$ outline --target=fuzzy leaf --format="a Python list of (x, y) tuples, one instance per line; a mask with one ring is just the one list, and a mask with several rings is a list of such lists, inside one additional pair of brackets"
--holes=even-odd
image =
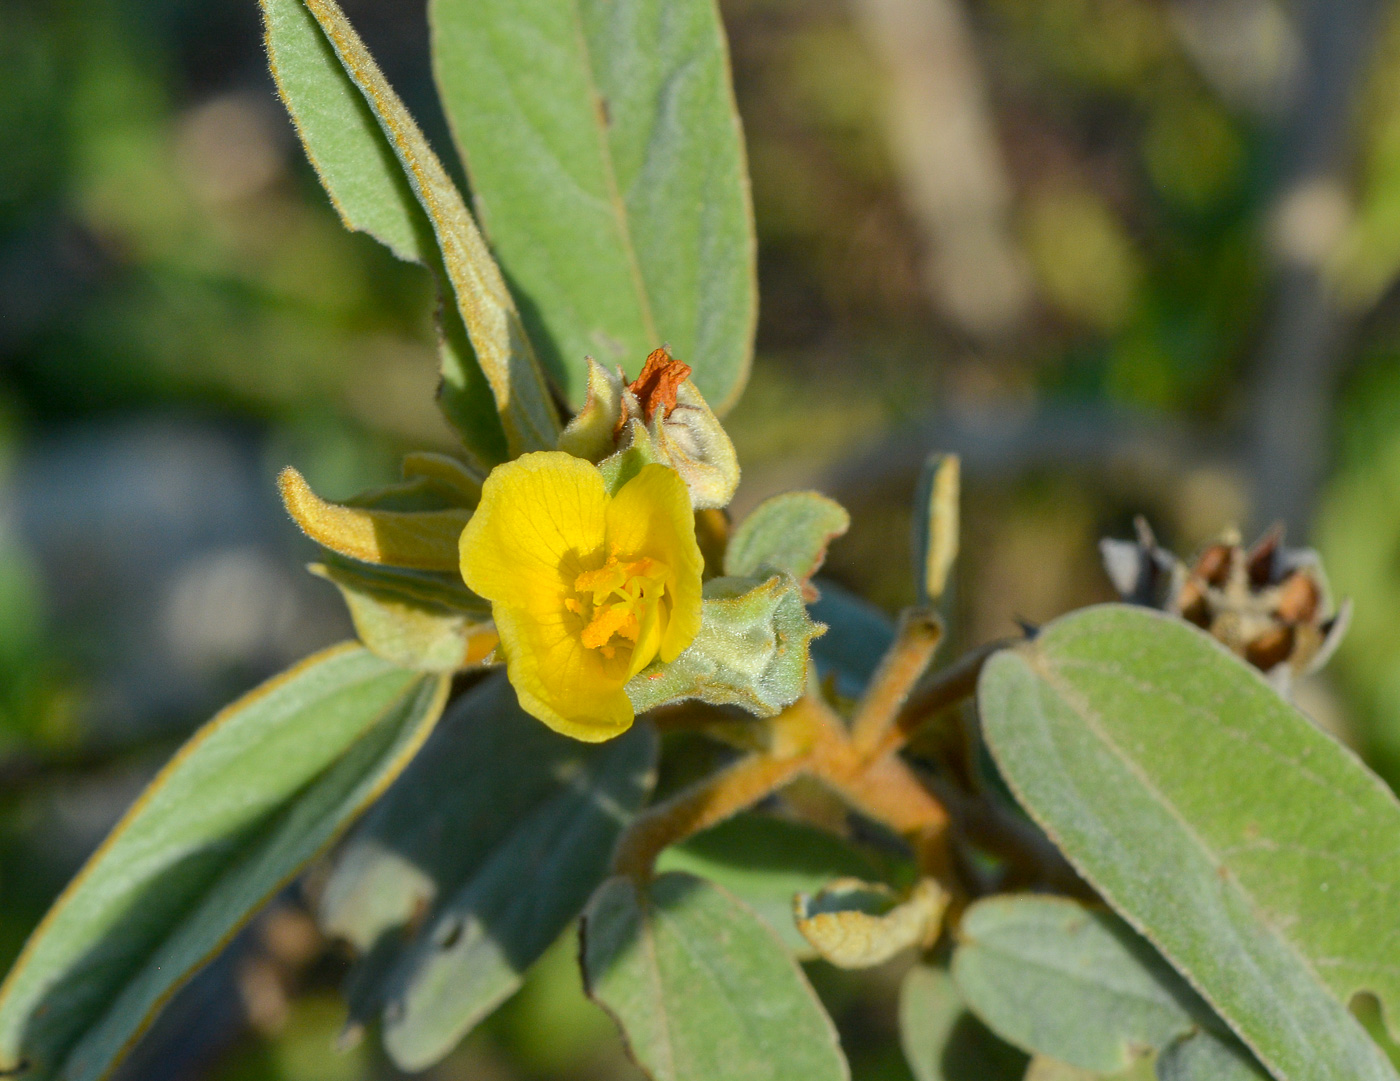
[(809, 580), (824, 561), (829, 543), (846, 532), (850, 523), (849, 514), (836, 502), (816, 492), (796, 491), (772, 497), (755, 508), (733, 532), (725, 555), (725, 573), (732, 576), (749, 577), (775, 571), (786, 573), (800, 582)]
[(1148, 945), (1112, 913), (1092, 910), (1065, 898), (1002, 896), (979, 901), (966, 911), (960, 926), (951, 972), (964, 1000), (995, 1033), (1028, 1052), (1047, 1056), (1092, 1072), (1107, 1073), (1128, 1069), (1136, 1058), (1193, 1031), (1211, 1012)]
[(519, 984), (525, 970), (578, 914), (605, 871), (618, 832), (649, 791), (655, 752), (653, 731), (643, 725), (606, 744), (591, 746), (559, 736), (522, 712), (505, 677), (497, 673), (453, 705), (424, 752), (343, 846), (318, 908), (323, 928), (351, 942), (363, 955), (350, 982), (351, 1023), (363, 1025), (382, 1013), (385, 1046), (402, 1069), (420, 1070), (440, 1058)]
[(279, 487), (285, 508), (306, 535), (337, 554), (365, 562), (418, 570), (456, 572), (459, 563), (458, 540), (472, 512), (461, 508), (434, 510), (398, 510), (330, 503), (317, 496), (297, 470), (287, 466), (279, 476)]
[(1047, 625), (1031, 643), (993, 657), (982, 675), (979, 701), (988, 745), (1013, 792), (1087, 880), (1183, 973), (1280, 1081), (1395, 1081), (1396, 1072), (1343, 1004), (1361, 989), (1376, 992), (1394, 1019), (1400, 1004), (1400, 924), (1394, 919), (1394, 898), (1400, 894), (1400, 801), (1350, 753), (1283, 700), (1257, 673), (1185, 622), (1141, 609), (1113, 605), (1082, 610)]
[(960, 539), (959, 509), (960, 489), (960, 459), (956, 454), (943, 454), (930, 456), (921, 475), (916, 503), (914, 547), (916, 563), (916, 591), (921, 605), (932, 605), (942, 597), (958, 554)]
[(676, 356), (691, 363), (700, 392), (722, 413), (735, 401), (747, 376), (756, 314), (755, 241), (741, 133), (731, 87), (723, 30), (714, 0), (433, 0), (430, 10), (435, 68), (445, 108), (470, 173), (477, 208), (507, 274), (524, 299), (527, 324), (553, 377), (574, 409), (583, 404), (587, 375), (584, 357), (591, 354), (609, 368), (621, 364), (632, 374), (650, 351), (667, 341)]
[(269, 63), (276, 85), (316, 173), (347, 229), (366, 232), (389, 248), (398, 258), (432, 267), (438, 259), (432, 228), (368, 103), (341, 66), (332, 47), (301, 0), (260, 0)]
[(813, 641), (811, 650), (824, 678), (834, 674), (838, 690), (851, 699), (859, 698), (895, 640), (895, 624), (884, 611), (829, 579), (817, 581), (820, 598), (808, 605), (811, 616), (826, 626), (827, 631)]
[[(368, 101), (349, 76), (303, 0), (260, 0), (270, 66), (279, 91), (313, 166), (347, 229), (369, 233), (402, 259), (420, 263), (436, 273), (440, 290), (449, 288), (433, 228)], [(486, 466), (505, 456), (505, 438), (489, 387), (472, 351), (456, 309), (440, 312), (440, 346), (444, 386), (440, 401), (447, 416), (461, 434), (470, 452)]]
[(1156, 1075), (1159, 1081), (1270, 1081), (1269, 1076), (1244, 1046), (1233, 1037), (1202, 1030), (1185, 1037), (1168, 1046), (1158, 1057), (1156, 1063)]
[(196, 734), (155, 779), (64, 893), (29, 942), (0, 991), (0, 1071), (11, 1072), (27, 1061), (27, 1080), (91, 1081), (105, 1076), (176, 988), (221, 948), (243, 923), (364, 809), (406, 767), (442, 712), (448, 681), (398, 669), (356, 646), (342, 646), (316, 655), (225, 709)]
[[(467, 336), (493, 394), (511, 453), (553, 448), (561, 427), (529, 339), (501, 273), (450, 177), (334, 0), (303, 0), (333, 47), (340, 63), (373, 111), (431, 225)], [(443, 327), (447, 344), (454, 345), (450, 327)]]
[(684, 871), (720, 885), (744, 902), (777, 933), (792, 954), (807, 960), (817, 954), (795, 926), (792, 903), (799, 892), (816, 892), (834, 878), (851, 877), (869, 880), (879, 877), (879, 868), (869, 857), (830, 833), (801, 823), (754, 813), (739, 815), (663, 852), (657, 860), (657, 872)]
[(752, 579), (718, 578), (706, 583), (702, 626), (692, 645), (670, 664), (655, 663), (642, 671), (626, 687), (636, 712), (641, 713), (663, 704), (696, 697), (712, 704), (736, 704), (760, 716), (773, 716), (797, 699), (805, 689), (809, 642), (822, 629), (808, 618), (798, 583), (785, 576), (776, 576), (761, 584)]
[(850, 1076), (832, 1025), (796, 963), (765, 924), (727, 892), (689, 875), (669, 872), (642, 886), (623, 876), (607, 880), (589, 903), (581, 929), (583, 966), (588, 993), (612, 1014), (625, 1034), (631, 1054), (654, 1081), (844, 1081)]
[(899, 1012), (901, 1042), (907, 1062), (917, 1081), (1021, 1081), (1026, 1070), (1027, 1055), (998, 1038), (968, 1010), (946, 969), (928, 964), (917, 964), (908, 971), (901, 986)]
[[(338, 559), (311, 565), (309, 570), (335, 584), (347, 604), (359, 640), (374, 653), (402, 667), (420, 671), (451, 672), (482, 663), (498, 642), (488, 605), (463, 589), (451, 590), (450, 581), (441, 583), (426, 573), (388, 570)], [(465, 603), (456, 602), (455, 594), (465, 595)]]

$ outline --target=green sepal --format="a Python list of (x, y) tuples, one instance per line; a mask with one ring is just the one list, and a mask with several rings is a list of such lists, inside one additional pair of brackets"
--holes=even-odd
[(627, 684), (627, 693), (638, 713), (675, 701), (697, 698), (716, 705), (737, 705), (760, 716), (773, 716), (796, 700), (806, 687), (810, 641), (826, 629), (808, 617), (799, 582), (787, 575), (776, 575), (766, 581), (728, 577), (714, 579), (705, 585), (702, 626), (691, 646), (669, 664), (653, 663)]
[(627, 446), (604, 459), (599, 465), (609, 495), (613, 495), (647, 464), (661, 464), (670, 467), (671, 463), (656, 445), (645, 425), (639, 420), (630, 421), (631, 438)]

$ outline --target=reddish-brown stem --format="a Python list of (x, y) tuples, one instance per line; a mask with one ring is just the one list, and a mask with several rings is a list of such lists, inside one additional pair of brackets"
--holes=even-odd
[(879, 751), (886, 734), (894, 726), (902, 708), (925, 671), (943, 637), (943, 625), (931, 611), (911, 608), (903, 614), (895, 641), (882, 660), (861, 701), (852, 724), (851, 743), (861, 754), (868, 755)]

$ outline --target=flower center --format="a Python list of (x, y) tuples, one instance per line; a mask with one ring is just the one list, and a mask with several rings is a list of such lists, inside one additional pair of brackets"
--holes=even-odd
[(599, 650), (609, 660), (614, 656), (618, 643), (613, 639), (621, 639), (632, 645), (636, 644), (646, 618), (654, 613), (664, 591), (668, 567), (653, 558), (645, 557), (632, 561), (621, 561), (614, 550), (602, 567), (579, 575), (574, 582), (574, 591), (591, 598), (591, 602), (570, 598), (565, 600), (566, 608), (588, 620), (580, 637), (586, 647)]

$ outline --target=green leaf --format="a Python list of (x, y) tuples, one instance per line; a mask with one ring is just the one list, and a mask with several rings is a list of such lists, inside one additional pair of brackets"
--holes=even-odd
[(505, 675), (497, 673), (454, 704), (423, 753), (344, 845), (319, 905), (320, 920), (328, 932), (346, 938), (364, 954), (351, 983), (352, 1023), (363, 1023), (382, 1012), (385, 1046), (402, 1069), (420, 1070), (440, 1058), (520, 984), (524, 972), (577, 915), (605, 873), (617, 835), (650, 790), (655, 754), (654, 732), (643, 724), (605, 745), (588, 745), (561, 737), (521, 711)]
[(726, 575), (748, 577), (775, 571), (785, 573), (805, 583), (822, 566), (829, 543), (846, 532), (850, 523), (849, 515), (838, 503), (816, 492), (796, 491), (772, 497), (755, 508), (733, 532), (726, 550), (724, 569)]
[[(374, 113), (433, 229), (443, 266), (455, 294), (458, 312), (495, 400), (511, 453), (553, 448), (561, 426), (530, 342), (502, 275), (450, 177), (334, 0), (303, 0), (332, 46), (339, 61)], [(444, 338), (451, 345), (453, 336), (445, 325)]]
[(1156, 1074), (1159, 1081), (1270, 1081), (1269, 1076), (1245, 1047), (1232, 1037), (1202, 1030), (1185, 1037), (1168, 1046), (1158, 1057), (1156, 1064)]
[(366, 232), (389, 248), (399, 258), (432, 267), (439, 259), (432, 228), (370, 107), (341, 67), (332, 47), (301, 0), (260, 0), (270, 68), (279, 92), (291, 116), (312, 165), (347, 230)]
[(521, 302), (531, 334), (571, 407), (582, 407), (587, 381), (586, 354), (635, 376), (648, 352), (666, 342), (677, 357), (691, 364), (698, 389), (720, 414), (734, 403), (747, 377), (756, 315), (755, 240), (741, 130), (731, 88), (725, 39), (714, 0), (433, 0), (430, 9), (435, 69), (444, 105), (469, 171), (478, 212)]
[[(368, 232), (401, 259), (420, 263), (437, 273), (440, 288), (447, 288), (446, 275), (431, 224), (368, 101), (348, 75), (303, 0), (260, 0), (270, 67), (280, 93), (318, 177), (348, 230)], [(439, 312), (443, 389), (440, 400), (446, 414), (480, 463), (489, 466), (506, 456), (505, 438), (491, 393), (468, 342), (460, 314), (454, 310)]]
[(626, 1037), (631, 1054), (655, 1081), (842, 1081), (850, 1076), (834, 1028), (800, 970), (768, 927), (741, 903), (717, 887), (686, 874), (670, 872), (643, 886), (621, 876), (606, 881), (588, 905), (582, 926), (582, 957), (588, 993), (615, 1018)]
[(638, 714), (670, 702), (696, 698), (714, 704), (738, 705), (760, 716), (773, 716), (796, 700), (805, 690), (809, 641), (822, 630), (808, 618), (799, 585), (787, 576), (776, 576), (761, 584), (752, 579), (716, 578), (705, 584), (702, 626), (691, 646), (669, 664), (654, 663), (628, 682), (627, 692)]
[(1400, 1006), (1400, 927), (1393, 902), (1400, 891), (1400, 803), (1357, 759), (1281, 698), (1257, 673), (1201, 632), (1174, 618), (1113, 604), (1084, 610), (1050, 623), (1033, 641), (991, 659), (980, 680), (981, 713), (988, 745), (1013, 792), (1087, 880), (1182, 972), (1281, 1081), (1393, 1081), (1398, 1075), (1343, 1004), (1358, 990), (1375, 991), (1393, 1015)]
[(1026, 1070), (1028, 1055), (998, 1038), (968, 1010), (946, 968), (919, 963), (908, 971), (900, 988), (899, 1021), (903, 1051), (916, 1081), (1020, 1081)]
[(494, 648), (497, 640), (488, 605), (442, 575), (355, 563), (332, 556), (308, 569), (336, 585), (346, 603), (360, 641), (373, 652), (398, 666), (419, 671), (452, 672), (480, 663)]
[(683, 844), (664, 850), (656, 864), (658, 871), (684, 871), (724, 887), (751, 908), (773, 930), (793, 954), (806, 960), (817, 955), (794, 925), (793, 900), (798, 893), (815, 893), (835, 878), (877, 879), (883, 876), (876, 862), (829, 832), (805, 824), (756, 813), (741, 814), (695, 836)]
[(1160, 1049), (1211, 1017), (1209, 1009), (1151, 948), (1117, 917), (1064, 898), (1000, 896), (978, 901), (963, 915), (952, 965), (952, 975), (964, 1000), (998, 1035), (1028, 1052), (1047, 1056), (1092, 1072), (1107, 1073), (1124, 1070), (1147, 1049)]
[(839, 692), (853, 699), (860, 696), (894, 641), (895, 626), (884, 611), (829, 579), (818, 581), (819, 598), (808, 606), (810, 615), (827, 627), (826, 632), (812, 642), (811, 652), (821, 669), (824, 678), (829, 672), (835, 675)]
[(1110, 1074), (1103, 1074), (1085, 1070), (1046, 1056), (1036, 1056), (1031, 1059), (1023, 1081), (1154, 1081), (1156, 1076), (1153, 1059), (1149, 1055), (1138, 1058), (1127, 1069)]
[(391, 973), (383, 1029), (385, 1047), (398, 1066), (409, 1071), (424, 1069), (451, 1051), (463, 1036), (519, 987), (525, 972), (578, 915), (607, 870), (619, 833), (651, 789), (656, 753), (654, 732), (648, 726), (637, 726), (595, 750), (577, 773), (561, 779), (561, 791), (522, 822), (431, 922)]
[(56, 903), (25, 948), (0, 993), (0, 1071), (28, 1062), (27, 1080), (91, 1081), (103, 1076), (131, 1045), (170, 995), (393, 780), (418, 750), (442, 711), (448, 681), (398, 669), (357, 646), (342, 646), (316, 655), (225, 709), (194, 736), (156, 778)]
[(960, 538), (959, 510), (961, 469), (959, 456), (952, 454), (936, 454), (929, 457), (922, 471), (915, 500), (914, 537), (916, 592), (921, 606), (935, 605), (943, 596), (958, 553)]

